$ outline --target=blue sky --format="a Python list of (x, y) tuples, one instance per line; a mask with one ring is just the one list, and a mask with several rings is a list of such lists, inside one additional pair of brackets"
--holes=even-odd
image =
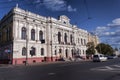
[(71, 20), (71, 24), (75, 24), (76, 25), (80, 28), (87, 30), (90, 32), (93, 32), (100, 37), (101, 41), (107, 43), (112, 44), (110, 45), (119, 47), (120, 43), (120, 0), (0, 0), (0, 19), (12, 8), (18, 3), (20, 8), (27, 10), (40, 15), (45, 16), (51, 16), (57, 18), (61, 15), (65, 15), (69, 17)]

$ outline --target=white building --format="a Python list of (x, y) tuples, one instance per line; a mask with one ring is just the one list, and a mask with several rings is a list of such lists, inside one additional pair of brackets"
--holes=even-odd
[(12, 62), (12, 64), (21, 64), (26, 62), (30, 63), (46, 61), (54, 61), (60, 58), (64, 58), (68, 59), (70, 58), (74, 58), (75, 55), (79, 55), (85, 58), (86, 56), (86, 45), (88, 41), (88, 33), (86, 30), (80, 29), (75, 25), (70, 24), (70, 19), (64, 15), (60, 16), (59, 19), (57, 19), (50, 17), (44, 17), (37, 14), (32, 13), (28, 11), (15, 7), (5, 16), (3, 18), (0, 22), (0, 40), (1, 52), (0, 50), (1, 59), (10, 59)]

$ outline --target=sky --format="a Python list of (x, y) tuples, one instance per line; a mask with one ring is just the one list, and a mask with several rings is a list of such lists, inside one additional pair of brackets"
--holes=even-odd
[(111, 45), (114, 47), (120, 48), (120, 0), (0, 0), (0, 19), (6, 14), (14, 7), (15, 7), (17, 3), (20, 9), (21, 8), (46, 17), (50, 16), (56, 18), (61, 15), (65, 15), (69, 17), (71, 21), (71, 24), (76, 25), (80, 28), (83, 29), (88, 30), (86, 31), (91, 32), (99, 36), (101, 42), (103, 42)]

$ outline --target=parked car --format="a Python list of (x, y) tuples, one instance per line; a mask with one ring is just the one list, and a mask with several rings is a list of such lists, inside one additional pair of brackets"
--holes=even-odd
[(74, 58), (74, 61), (81, 61), (86, 59), (82, 57), (78, 55), (79, 56), (75, 56)]
[(65, 61), (65, 59), (63, 58), (61, 58), (56, 61)]
[(106, 55), (107, 59), (114, 59), (118, 57), (115, 55)]
[(97, 54), (93, 55), (93, 62), (98, 62), (107, 61), (107, 57), (106, 57), (102, 54)]

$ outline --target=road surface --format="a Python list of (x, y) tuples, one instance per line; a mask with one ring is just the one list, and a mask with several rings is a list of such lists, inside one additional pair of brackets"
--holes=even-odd
[(120, 60), (118, 57), (117, 59), (113, 59), (109, 60), (106, 62), (95, 62), (89, 61), (83, 62), (85, 61), (79, 62), (63, 62), (48, 64), (39, 64), (31, 65), (23, 66), (25, 65), (19, 66), (6, 66), (0, 67), (0, 80), (120, 80)]

